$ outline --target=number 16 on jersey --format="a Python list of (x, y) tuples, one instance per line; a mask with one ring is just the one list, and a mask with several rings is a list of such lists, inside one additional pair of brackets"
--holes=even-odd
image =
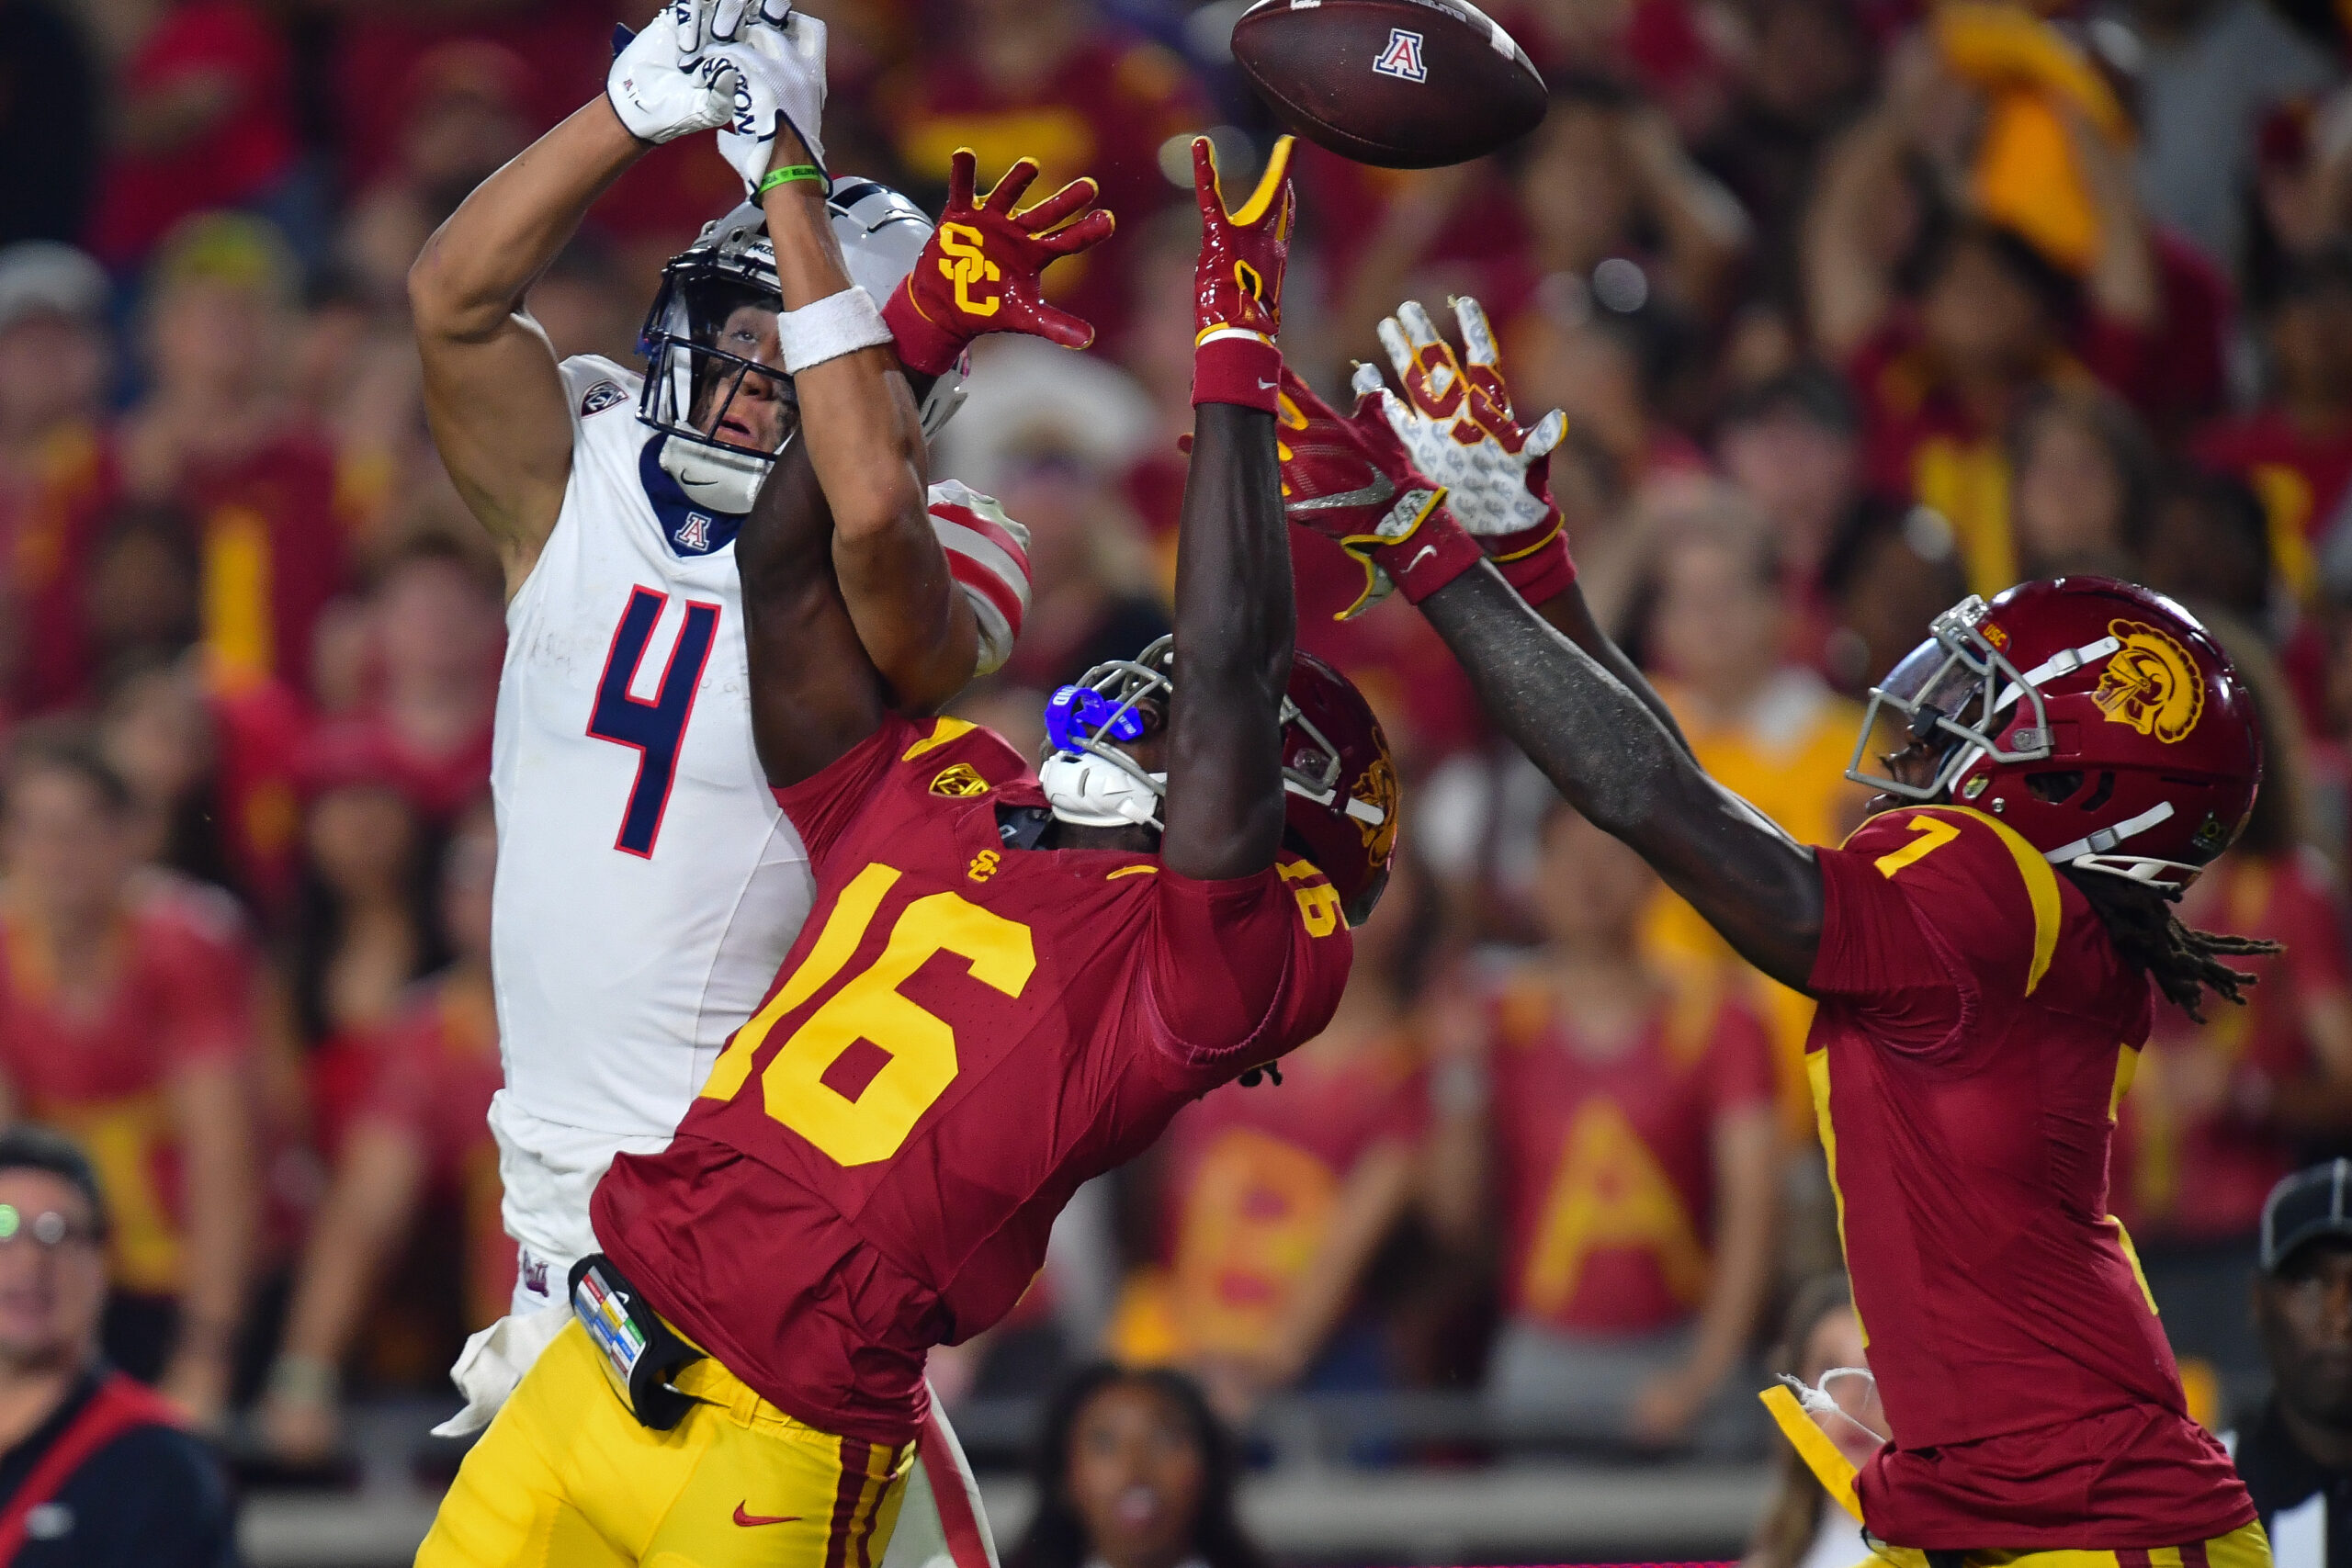
[(719, 604), (687, 601), (684, 621), (664, 667), (655, 696), (649, 701), (629, 694), (669, 595), (640, 585), (634, 589), (608, 653), (586, 730), (590, 736), (638, 750), (640, 762), (615, 840), (615, 849), (647, 859), (651, 856), (673, 787), (680, 748), (718, 630)]

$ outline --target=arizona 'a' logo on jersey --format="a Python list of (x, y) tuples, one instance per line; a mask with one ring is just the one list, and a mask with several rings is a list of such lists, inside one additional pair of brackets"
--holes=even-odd
[(689, 513), (685, 522), (678, 528), (674, 536), (676, 545), (680, 549), (699, 552), (707, 551), (710, 547), (711, 518), (698, 512)]
[(2145, 623), (2120, 619), (2109, 623), (2109, 632), (2121, 644), (2105, 666), (2093, 699), (2110, 722), (2125, 723), (2165, 743), (2177, 742), (2191, 732), (2201, 715), (2204, 694), (2199, 669), (2188, 649), (2168, 632)]
[(1372, 67), (1376, 73), (1418, 83), (1427, 82), (1427, 72), (1423, 57), (1423, 37), (1421, 33), (1398, 28), (1392, 28), (1387, 43)]

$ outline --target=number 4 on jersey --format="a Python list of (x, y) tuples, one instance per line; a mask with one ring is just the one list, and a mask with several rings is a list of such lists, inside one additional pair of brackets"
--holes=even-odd
[(639, 750), (639, 764), (615, 842), (616, 851), (650, 858), (673, 786), (680, 746), (715, 639), (721, 606), (691, 601), (652, 701), (634, 697), (629, 693), (669, 596), (640, 585), (634, 589), (607, 657), (587, 728), (588, 735)]

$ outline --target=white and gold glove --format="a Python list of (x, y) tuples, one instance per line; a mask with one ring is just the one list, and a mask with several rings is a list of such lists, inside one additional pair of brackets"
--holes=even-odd
[(1384, 417), (1422, 473), (1446, 489), (1452, 515), (1530, 602), (1538, 604), (1575, 581), (1564, 536), (1564, 515), (1550, 495), (1547, 457), (1566, 434), (1566, 415), (1553, 409), (1529, 428), (1517, 422), (1491, 326), (1476, 299), (1464, 297), (1452, 301), (1466, 353), (1458, 358), (1419, 302), (1408, 300), (1376, 329), (1403, 389), (1402, 398), (1386, 388), (1376, 367), (1359, 364), (1351, 386), (1360, 396), (1376, 394)]

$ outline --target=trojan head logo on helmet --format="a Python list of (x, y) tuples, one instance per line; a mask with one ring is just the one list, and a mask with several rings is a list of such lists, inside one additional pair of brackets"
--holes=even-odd
[[(694, 504), (737, 515), (748, 512), (768, 471), (797, 426), (797, 405), (776, 342), (774, 315), (782, 308), (772, 247), (763, 209), (748, 202), (706, 227), (694, 245), (669, 262), (638, 343), (648, 367), (638, 417), (665, 436), (659, 460)], [(910, 272), (933, 230), (931, 220), (908, 198), (869, 179), (843, 176), (831, 186), (828, 212), (853, 282), (880, 303)], [(933, 438), (963, 402), (967, 368), (962, 360), (926, 394), (921, 412), (922, 434)]]
[[(1351, 926), (1368, 918), (1386, 884), (1397, 830), (1399, 793), (1392, 756), (1376, 717), (1352, 683), (1323, 661), (1296, 651), (1281, 713), (1286, 845), (1328, 877)], [(1101, 664), (1049, 698), (1046, 712), (1047, 737), (1038, 779), (1057, 818), (1080, 826), (1111, 827), (1131, 824), (1159, 828), (1167, 775), (1146, 771), (1125, 748), (1163, 719), (1174, 687), (1174, 638), (1162, 636), (1134, 659)]]
[[(1904, 799), (1953, 802), (2001, 820), (2052, 863), (2180, 890), (2233, 840), (2250, 808), (2262, 774), (2261, 737), (2252, 701), (2218, 642), (2188, 612), (2161, 594), (2109, 578), (2072, 577), (2018, 585), (1987, 604), (1973, 595), (1935, 618), (1928, 637), (1874, 688), (1847, 776)], [(1878, 724), (1886, 715), (1899, 716), (1915, 752), (1930, 760), (1925, 776), (1909, 780), (1867, 771), (1862, 761)]]
[(2093, 699), (2111, 722), (2129, 723), (2141, 733), (2169, 742), (2178, 741), (2192, 730), (2203, 710), (2204, 693), (2193, 656), (2179, 640), (2156, 626), (2118, 618), (2108, 627), (2120, 646), (2107, 662)]

